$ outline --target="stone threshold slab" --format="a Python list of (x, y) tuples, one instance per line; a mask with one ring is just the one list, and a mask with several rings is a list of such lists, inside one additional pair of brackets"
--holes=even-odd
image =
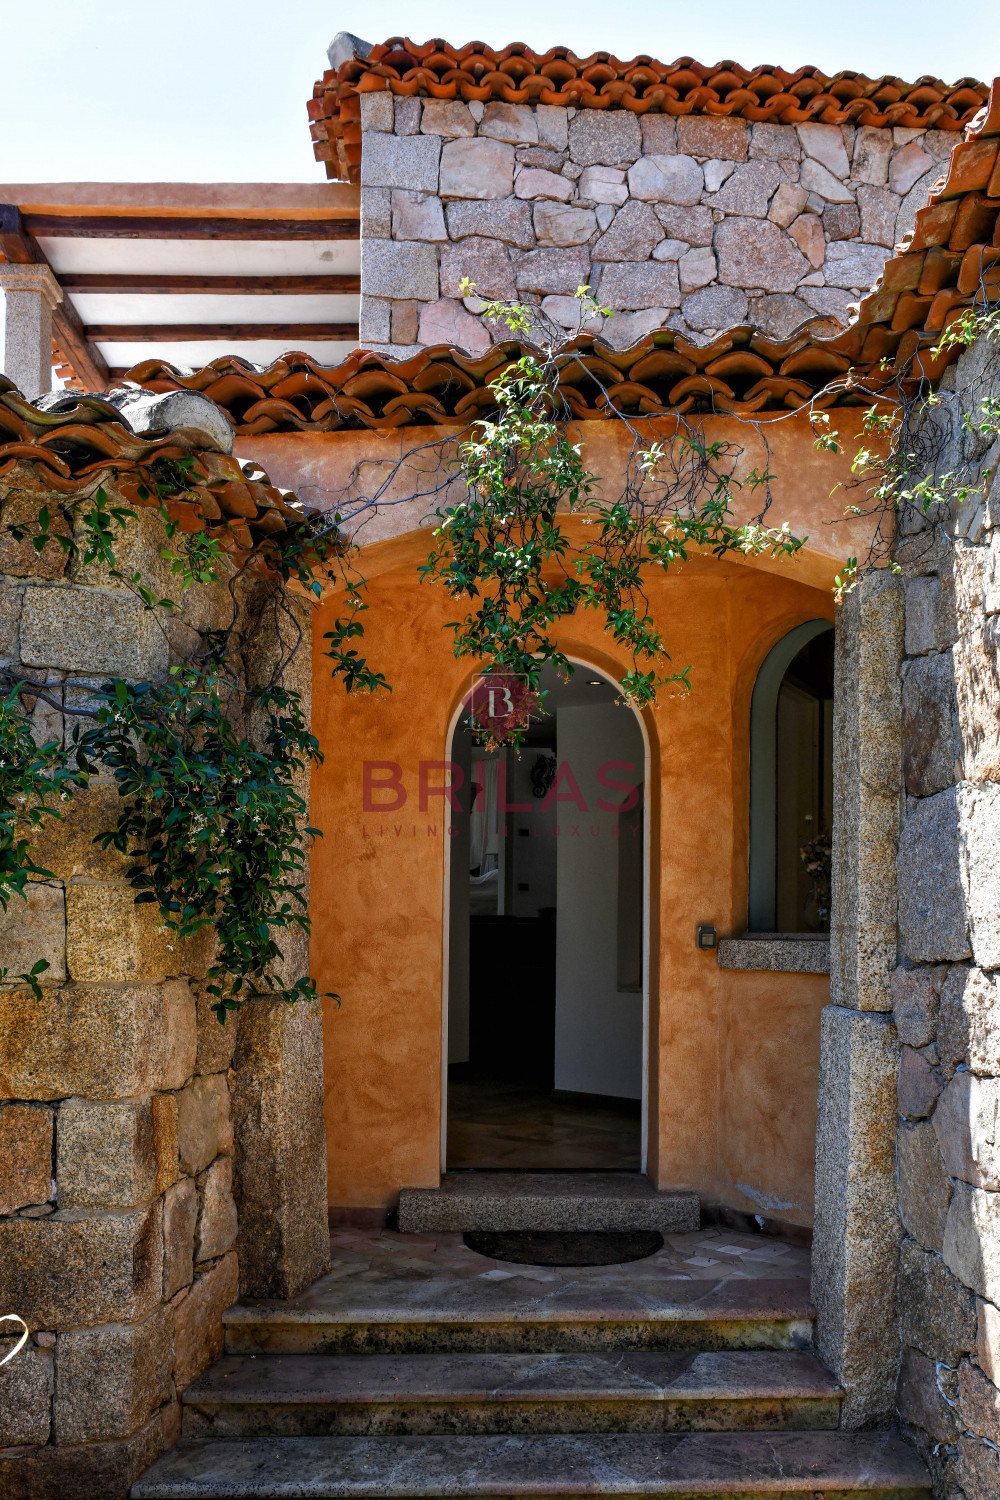
[(573, 1232), (653, 1230), (671, 1234), (696, 1231), (701, 1220), (698, 1194), (685, 1190), (658, 1192), (646, 1177), (637, 1173), (566, 1173), (470, 1172), (444, 1174), (439, 1188), (403, 1188), (399, 1197), (399, 1228), (401, 1233), (530, 1232)]
[(786, 1500), (818, 1500), (825, 1494), (890, 1497), (894, 1500), (928, 1500), (929, 1478), (913, 1452), (891, 1433), (792, 1432), (593, 1435), (291, 1438), (250, 1441), (182, 1441), (158, 1460), (132, 1488), (132, 1500), (283, 1500), (287, 1497), (485, 1497), (531, 1495), (719, 1496), (782, 1496)]

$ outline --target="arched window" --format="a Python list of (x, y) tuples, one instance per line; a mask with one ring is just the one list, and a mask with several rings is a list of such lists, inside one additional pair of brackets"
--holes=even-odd
[(752, 697), (750, 735), (750, 840), (748, 930), (754, 932), (818, 933), (829, 929), (829, 842), (832, 814), (833, 627), (828, 620), (812, 620), (793, 629), (772, 648), (759, 670)]

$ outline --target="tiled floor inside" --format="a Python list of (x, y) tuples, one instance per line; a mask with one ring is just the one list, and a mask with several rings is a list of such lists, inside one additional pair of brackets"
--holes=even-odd
[(529, 1085), (482, 1079), (448, 1083), (448, 1169), (477, 1168), (631, 1170), (640, 1169), (640, 1117), (638, 1101), (568, 1099)]

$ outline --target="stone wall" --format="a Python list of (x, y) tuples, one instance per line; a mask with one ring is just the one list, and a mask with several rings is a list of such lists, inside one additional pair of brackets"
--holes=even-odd
[[(246, 1027), (217, 1023), (201, 981), (210, 958), (210, 932), (182, 946), (162, 927), (156, 906), (135, 906), (124, 857), (93, 844), (94, 835), (113, 827), (119, 798), (113, 781), (97, 779), (66, 804), (64, 821), (48, 821), (34, 843), (36, 862), (51, 873), (0, 916), (0, 963), (12, 977), (47, 958), (41, 1001), (15, 982), (0, 985), (0, 1311), (18, 1313), (32, 1330), (29, 1346), (0, 1369), (0, 1492), (6, 1497), (118, 1497), (179, 1431), (179, 1394), (222, 1350), (222, 1314), (239, 1296), (239, 1258), (247, 1261), (244, 1291), (285, 1296), (323, 1272), (328, 1256), (319, 1015), (265, 999), (251, 1002)], [(148, 614), (130, 592), (97, 568), (72, 567), (52, 545), (40, 556), (5, 532), (0, 543), (0, 663), (47, 687), (31, 713), (38, 742), (69, 736), (74, 720), (62, 711), (107, 677), (153, 678), (228, 614), (226, 590), (195, 586), (175, 619)], [(139, 512), (119, 557), (165, 594), (171, 590), (162, 526), (151, 512)], [(0, 489), (4, 524), (36, 512), (45, 495)], [(247, 1252), (237, 1245), (237, 1197)]]
[(848, 321), (848, 306), (874, 283), (893, 244), (908, 231), (956, 141), (949, 132), (808, 124), (795, 127), (725, 118), (538, 106), (442, 101), (377, 92), (362, 94), (362, 345), (380, 352), (412, 353), (421, 346), (449, 343), (478, 354), (490, 345), (474, 299), (461, 297), (460, 278), (468, 275), (482, 295), (539, 303), (557, 323), (576, 329), (580, 310), (571, 295), (585, 283), (616, 316), (585, 325), (620, 349), (664, 325), (696, 339), (746, 322), (781, 340), (810, 317)]
[(902, 573), (869, 576), (845, 602), (838, 628), (836, 776), (839, 782), (834, 834), (833, 1004), (825, 1014), (817, 1160), (818, 1200), (813, 1280), (821, 1351), (846, 1388), (845, 1422), (860, 1426), (896, 1417), (931, 1469), (937, 1500), (992, 1500), (1000, 1491), (1000, 1069), (1000, 594), (1000, 445), (993, 433), (963, 422), (1000, 383), (987, 365), (997, 350), (982, 339), (945, 375), (943, 401), (925, 420), (923, 437), (938, 429), (937, 471), (986, 476), (983, 502), (966, 502), (903, 528), (895, 550)]

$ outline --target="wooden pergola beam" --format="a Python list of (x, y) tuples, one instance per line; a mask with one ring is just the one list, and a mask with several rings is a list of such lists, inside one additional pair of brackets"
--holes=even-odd
[(84, 331), (88, 342), (177, 342), (195, 340), (225, 340), (282, 339), (296, 338), (322, 341), (357, 339), (359, 327), (358, 322), (330, 322), (332, 323), (272, 324), (243, 323), (239, 324), (188, 324), (88, 325)]
[(63, 273), (59, 279), (65, 290), (109, 294), (204, 294), (301, 295), (360, 294), (360, 276), (347, 274), (266, 276), (248, 275), (198, 275), (91, 273)]
[[(94, 391), (102, 391), (110, 381), (110, 371), (100, 351), (91, 347), (79, 316), (70, 302), (65, 300), (51, 312), (53, 338), (65, 360), (70, 364), (76, 377)], [(49, 264), (30, 231), (26, 227), (16, 205), (0, 204), (0, 247), (6, 259), (13, 264)]]
[(23, 217), (24, 229), (37, 238), (111, 239), (296, 241), (307, 240), (334, 240), (357, 241), (360, 237), (360, 224), (358, 218), (241, 218), (218, 216), (185, 217), (179, 216), (30, 214)]

